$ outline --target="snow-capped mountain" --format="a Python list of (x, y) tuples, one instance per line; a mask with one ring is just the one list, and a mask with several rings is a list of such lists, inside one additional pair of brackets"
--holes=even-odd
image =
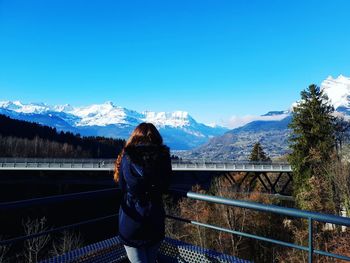
[(20, 113), (42, 113), (46, 112), (50, 110), (50, 107), (42, 103), (23, 104), (19, 101), (1, 101), (0, 104), (0, 108), (5, 108), (5, 109), (14, 111)]
[[(186, 158), (215, 159), (226, 159), (247, 160), (254, 144), (259, 141), (270, 157), (275, 158), (283, 155), (288, 152), (288, 137), (290, 133), (288, 126), (292, 118), (291, 115), (293, 107), (297, 105), (297, 101), (291, 105), (290, 110), (282, 111), (272, 111), (260, 116), (256, 116), (254, 120), (240, 127), (231, 130), (220, 136), (214, 137), (207, 143), (193, 150), (182, 153), (182, 157)], [(331, 103), (334, 107), (337, 115), (345, 115), (346, 119), (350, 119), (350, 78), (342, 75), (336, 78), (330, 77), (323, 81), (320, 87), (328, 97)]]
[[(333, 76), (329, 76), (321, 83), (320, 87), (327, 96), (329, 100), (331, 105), (333, 105), (334, 109), (339, 112), (345, 113), (350, 115), (350, 77), (346, 77), (342, 75), (340, 75), (336, 78), (331, 77)], [(293, 107), (297, 105), (297, 102), (294, 102), (291, 106), (289, 110), (281, 111), (271, 111), (259, 117), (273, 116), (277, 117), (278, 116), (282, 117), (286, 117), (291, 114)]]
[[(272, 111), (260, 116), (253, 116), (247, 124), (229, 131), (222, 127), (205, 125), (197, 122), (185, 111), (165, 112), (138, 112), (117, 106), (110, 102), (80, 107), (74, 107), (70, 105), (57, 105), (53, 106), (42, 103), (34, 103), (26, 104), (19, 101), (2, 101), (0, 105), (0, 112), (13, 118), (35, 122), (45, 125), (55, 127), (59, 130), (69, 131), (87, 135), (127, 138), (136, 125), (145, 121), (155, 124), (163, 136), (165, 141), (171, 148), (180, 150), (191, 149), (201, 146), (193, 151), (190, 157), (209, 158), (234, 158), (244, 159), (250, 151), (250, 147), (257, 141), (262, 142), (263, 146), (270, 152), (272, 157), (281, 155), (287, 152), (288, 124), (291, 118), (291, 114), (294, 103), (289, 110), (281, 111)], [(350, 78), (341, 75), (336, 78), (330, 76), (321, 83), (321, 87), (330, 100), (337, 112), (350, 118)]]
[(223, 134), (228, 129), (221, 127), (212, 127), (196, 122), (187, 112), (181, 111), (176, 111), (171, 113), (163, 112), (138, 112), (114, 105), (111, 101), (101, 104), (97, 104), (81, 107), (74, 107), (70, 105), (56, 105), (52, 106), (44, 103), (23, 103), (19, 101), (2, 101), (0, 104), (0, 113), (16, 119), (18, 119), (35, 122), (57, 128), (58, 130), (69, 131), (85, 135), (127, 138), (136, 125), (142, 122), (151, 122), (159, 129), (164, 138), (165, 143), (174, 149), (181, 150), (189, 149), (200, 145), (208, 141), (209, 138)]
[(350, 115), (350, 77), (346, 77), (342, 75), (341, 75), (336, 78), (334, 78), (330, 76), (325, 80), (322, 82), (321, 87), (325, 93), (328, 97), (331, 103), (337, 111), (343, 113), (347, 115)]
[[(350, 116), (350, 77), (346, 77), (342, 75), (340, 75), (336, 78), (331, 77), (333, 76), (329, 76), (321, 83), (320, 87), (328, 98), (330, 103), (338, 113), (342, 113)], [(273, 119), (268, 119), (264, 117), (274, 117), (276, 121), (278, 118), (283, 119), (291, 114), (293, 107), (297, 106), (298, 102), (294, 102), (291, 106), (289, 110), (281, 111), (271, 111), (263, 115), (256, 117), (256, 120), (264, 120), (268, 121)]]

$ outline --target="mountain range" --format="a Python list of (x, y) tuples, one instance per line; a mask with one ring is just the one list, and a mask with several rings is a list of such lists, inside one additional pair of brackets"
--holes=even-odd
[(150, 122), (156, 125), (163, 137), (166, 144), (175, 150), (185, 150), (193, 148), (205, 143), (212, 137), (221, 135), (229, 129), (218, 126), (212, 127), (195, 121), (187, 112), (181, 111), (176, 111), (171, 113), (161, 112), (138, 112), (117, 106), (110, 102), (82, 107), (74, 107), (70, 105), (56, 105), (52, 106), (44, 103), (30, 103), (26, 104), (19, 101), (2, 101), (0, 104), (0, 113), (15, 119), (23, 120), (37, 123), (55, 128), (60, 131), (68, 131), (87, 136), (102, 136), (116, 138), (128, 138), (134, 128), (141, 122)]
[[(288, 140), (290, 133), (288, 126), (292, 118), (292, 108), (297, 102), (291, 106), (289, 110), (281, 111), (272, 111), (261, 116), (272, 116), (277, 120), (259, 120), (253, 121), (241, 127), (236, 128), (229, 131), (220, 136), (214, 137), (205, 144), (201, 146), (180, 154), (184, 158), (214, 159), (237, 160), (247, 160), (254, 144), (259, 141), (268, 155), (273, 158), (279, 157), (289, 152), (288, 145)], [(322, 82), (320, 87), (328, 97), (330, 103), (334, 106), (336, 115), (342, 115), (345, 119), (349, 120), (350, 116), (350, 78), (341, 75), (336, 78), (330, 76)]]
[[(166, 144), (170, 146), (172, 150), (187, 150), (176, 152), (184, 158), (227, 159), (246, 160), (254, 144), (259, 141), (269, 156), (273, 158), (286, 154), (288, 150), (288, 138), (289, 134), (288, 125), (291, 121), (292, 105), (287, 110), (277, 111), (271, 111), (240, 127), (233, 129), (217, 126), (212, 127), (198, 122), (191, 117), (188, 113), (183, 111), (168, 112), (139, 112), (117, 106), (110, 102), (80, 107), (74, 107), (70, 105), (48, 105), (44, 103), (30, 103), (26, 104), (19, 101), (1, 101), (0, 106), (0, 113), (16, 119), (34, 122), (44, 125), (54, 127), (58, 130), (67, 131), (89, 136), (102, 136), (116, 138), (127, 138), (138, 123), (145, 122), (152, 122), (160, 131)], [(350, 78), (341, 75), (336, 78), (329, 77), (321, 83), (321, 87), (338, 113), (350, 117)]]

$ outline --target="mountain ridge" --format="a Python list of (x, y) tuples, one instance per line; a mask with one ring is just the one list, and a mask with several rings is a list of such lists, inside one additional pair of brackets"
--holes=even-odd
[(23, 103), (19, 101), (0, 101), (0, 113), (13, 118), (37, 123), (54, 127), (59, 130), (79, 133), (85, 136), (102, 136), (125, 139), (130, 136), (133, 129), (141, 122), (151, 122), (159, 129), (164, 138), (165, 143), (175, 150), (186, 150), (200, 145), (208, 141), (212, 137), (222, 134), (229, 129), (219, 126), (213, 127), (197, 122), (189, 113), (184, 111), (164, 112), (155, 112), (149, 111), (139, 112), (118, 106), (109, 101), (102, 104), (93, 104), (88, 106), (78, 107), (74, 107), (68, 104), (62, 105), (50, 105), (43, 103)]
[[(279, 120), (254, 120), (244, 125), (230, 130), (220, 136), (211, 139), (205, 144), (199, 147), (184, 153), (179, 154), (184, 158), (215, 159), (224, 159), (247, 160), (254, 144), (260, 142), (265, 151), (272, 158), (277, 158), (286, 154), (289, 152), (288, 145), (288, 140), (290, 133), (288, 126), (292, 119), (292, 111), (297, 102), (292, 104), (290, 110), (280, 111), (271, 111), (261, 116), (270, 117), (283, 117)], [(334, 106), (336, 115), (345, 117), (348, 121), (350, 118), (350, 78), (341, 75), (336, 78), (330, 76), (322, 82), (320, 87), (328, 97), (330, 104)]]
[[(143, 111), (139, 112), (114, 105), (113, 102), (108, 101), (102, 104), (96, 104), (80, 107), (74, 107), (68, 104), (51, 106), (44, 103), (23, 104), (19, 101), (1, 101), (0, 106), (0, 113), (19, 119), (35, 122), (57, 128), (58, 130), (69, 131), (87, 136), (104, 136), (118, 138), (127, 138), (138, 123), (146, 121), (155, 124), (163, 136), (165, 143), (175, 150), (191, 150), (182, 155), (197, 158), (231, 158), (246, 159), (251, 147), (256, 141), (260, 141), (265, 149), (273, 157), (280, 156), (288, 152), (287, 141), (289, 134), (288, 128), (293, 108), (298, 102), (293, 103), (288, 110), (276, 111), (270, 111), (243, 125), (232, 130), (219, 126), (211, 126), (199, 123), (186, 111), (162, 112)], [(321, 83), (321, 87), (338, 113), (350, 119), (350, 78), (340, 75), (335, 78), (329, 76)], [(218, 145), (214, 148), (213, 143)]]

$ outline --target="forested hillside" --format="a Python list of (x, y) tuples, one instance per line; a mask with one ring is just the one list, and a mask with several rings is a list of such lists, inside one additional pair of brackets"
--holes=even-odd
[(44, 126), (34, 123), (12, 119), (4, 115), (0, 115), (0, 157), (40, 157), (63, 158), (116, 158), (125, 142), (124, 140), (101, 137), (82, 137), (78, 134), (74, 134), (69, 132), (59, 132), (54, 128)]

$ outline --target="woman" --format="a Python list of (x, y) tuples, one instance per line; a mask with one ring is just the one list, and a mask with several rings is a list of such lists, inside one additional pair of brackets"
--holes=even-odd
[(131, 135), (116, 162), (114, 180), (119, 183), (122, 193), (121, 205), (119, 211), (119, 235), (124, 245), (129, 259), (132, 263), (141, 262), (155, 262), (158, 249), (164, 237), (165, 227), (165, 214), (162, 199), (162, 194), (166, 192), (169, 185), (171, 173), (171, 164), (169, 148), (164, 145), (162, 138), (155, 126), (150, 123), (142, 123), (135, 128)]

